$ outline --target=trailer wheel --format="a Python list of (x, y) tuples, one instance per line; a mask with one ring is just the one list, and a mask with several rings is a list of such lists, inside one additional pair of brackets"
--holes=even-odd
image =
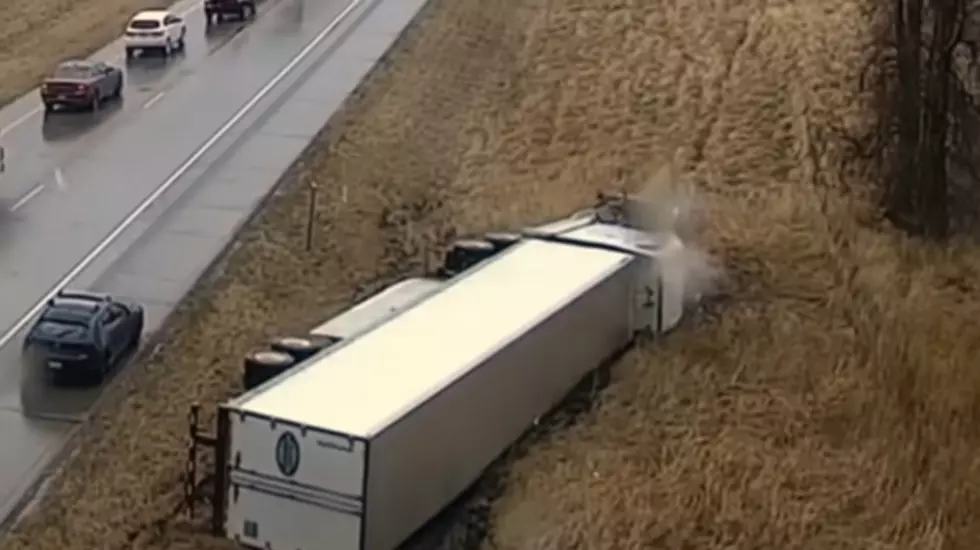
[(315, 355), (337, 341), (334, 338), (312, 335), (300, 337), (282, 337), (273, 339), (270, 343), (270, 348), (275, 351), (289, 354), (298, 363), (303, 361)]
[(484, 236), (485, 240), (492, 244), (497, 252), (505, 249), (521, 240), (521, 235), (517, 233), (496, 232), (498, 233), (489, 233)]
[(451, 277), (477, 264), (493, 255), (496, 251), (495, 246), (486, 240), (476, 239), (471, 240), (461, 240), (454, 243), (447, 253), (442, 268), (442, 275)]
[(261, 349), (249, 353), (245, 356), (243, 367), (243, 385), (246, 391), (250, 390), (284, 373), (296, 363), (295, 359), (287, 353), (266, 349)]

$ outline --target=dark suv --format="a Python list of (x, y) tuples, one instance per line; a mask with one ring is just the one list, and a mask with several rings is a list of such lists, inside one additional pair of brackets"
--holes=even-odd
[(24, 346), (25, 352), (44, 369), (49, 380), (56, 382), (81, 380), (101, 382), (127, 353), (138, 347), (142, 333), (144, 321), (144, 311), (141, 305), (117, 299), (105, 294), (77, 291), (62, 291), (49, 301), (25, 339)]
[(244, 21), (255, 16), (256, 12), (256, 4), (255, 0), (205, 0), (205, 13), (206, 23), (209, 25), (223, 21), (228, 18), (233, 18)]

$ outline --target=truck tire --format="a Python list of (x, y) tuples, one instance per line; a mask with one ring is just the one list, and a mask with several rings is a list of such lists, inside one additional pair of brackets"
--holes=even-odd
[(300, 337), (282, 337), (273, 339), (270, 343), (270, 348), (274, 351), (286, 353), (292, 357), (297, 364), (315, 355), (333, 344), (336, 340), (332, 338), (313, 335)]
[(497, 252), (498, 252), (507, 248), (521, 240), (521, 235), (517, 233), (496, 232), (498, 233), (489, 233), (485, 235), (484, 239), (492, 244)]
[(441, 271), (442, 275), (452, 277), (492, 256), (496, 251), (495, 246), (486, 240), (478, 239), (461, 240), (454, 243), (446, 254)]
[(243, 367), (243, 385), (246, 391), (253, 389), (285, 372), (295, 364), (293, 357), (287, 353), (266, 349), (262, 349), (251, 352), (245, 357)]

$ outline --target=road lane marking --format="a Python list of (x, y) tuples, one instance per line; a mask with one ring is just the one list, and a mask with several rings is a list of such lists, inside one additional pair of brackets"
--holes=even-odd
[(65, 179), (62, 171), (60, 167), (56, 167), (54, 172), (54, 176), (55, 182), (58, 188), (63, 191), (67, 189), (66, 179)]
[(9, 209), (12, 212), (14, 212), (26, 205), (27, 203), (44, 190), (44, 184), (38, 184), (27, 193), (15, 202)]
[[(12, 131), (43, 111), (43, 107), (39, 105), (19, 117), (6, 126), (0, 129), (0, 137)], [(180, 17), (184, 18), (203, 8), (199, 3), (178, 13)], [(110, 57), (109, 62), (113, 63), (117, 63), (125, 58), (124, 53)], [(24, 95), (31, 95), (32, 91)]]
[(129, 228), (142, 214), (153, 206), (157, 200), (180, 180), (192, 167), (199, 160), (298, 66), (361, 5), (372, 0), (351, 0), (349, 4), (276, 74), (265, 85), (186, 160), (159, 186), (147, 197), (71, 269), (22, 316), (0, 336), (0, 348), (5, 347), (16, 337), (57, 293), (85, 270)]
[(36, 106), (34, 108), (15, 120), (7, 126), (1, 129), (0, 130), (0, 137), (11, 131), (22, 124), (42, 111), (42, 106)]
[(144, 109), (149, 109), (157, 102), (165, 96), (165, 92), (161, 91), (156, 94), (144, 103), (142, 107)]

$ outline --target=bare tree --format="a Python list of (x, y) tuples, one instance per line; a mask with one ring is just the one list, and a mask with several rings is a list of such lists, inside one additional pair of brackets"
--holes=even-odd
[(885, 213), (894, 224), (914, 234), (943, 239), (950, 233), (949, 197), (950, 193), (950, 168), (955, 162), (957, 172), (974, 174), (974, 170), (965, 170), (963, 164), (974, 165), (972, 154), (962, 155), (967, 149), (974, 149), (976, 125), (963, 120), (966, 107), (976, 105), (953, 63), (958, 49), (965, 41), (964, 30), (969, 19), (972, 0), (895, 0), (893, 16), (895, 70), (892, 76), (897, 80), (890, 103), (895, 132), (892, 173), (884, 198)]

